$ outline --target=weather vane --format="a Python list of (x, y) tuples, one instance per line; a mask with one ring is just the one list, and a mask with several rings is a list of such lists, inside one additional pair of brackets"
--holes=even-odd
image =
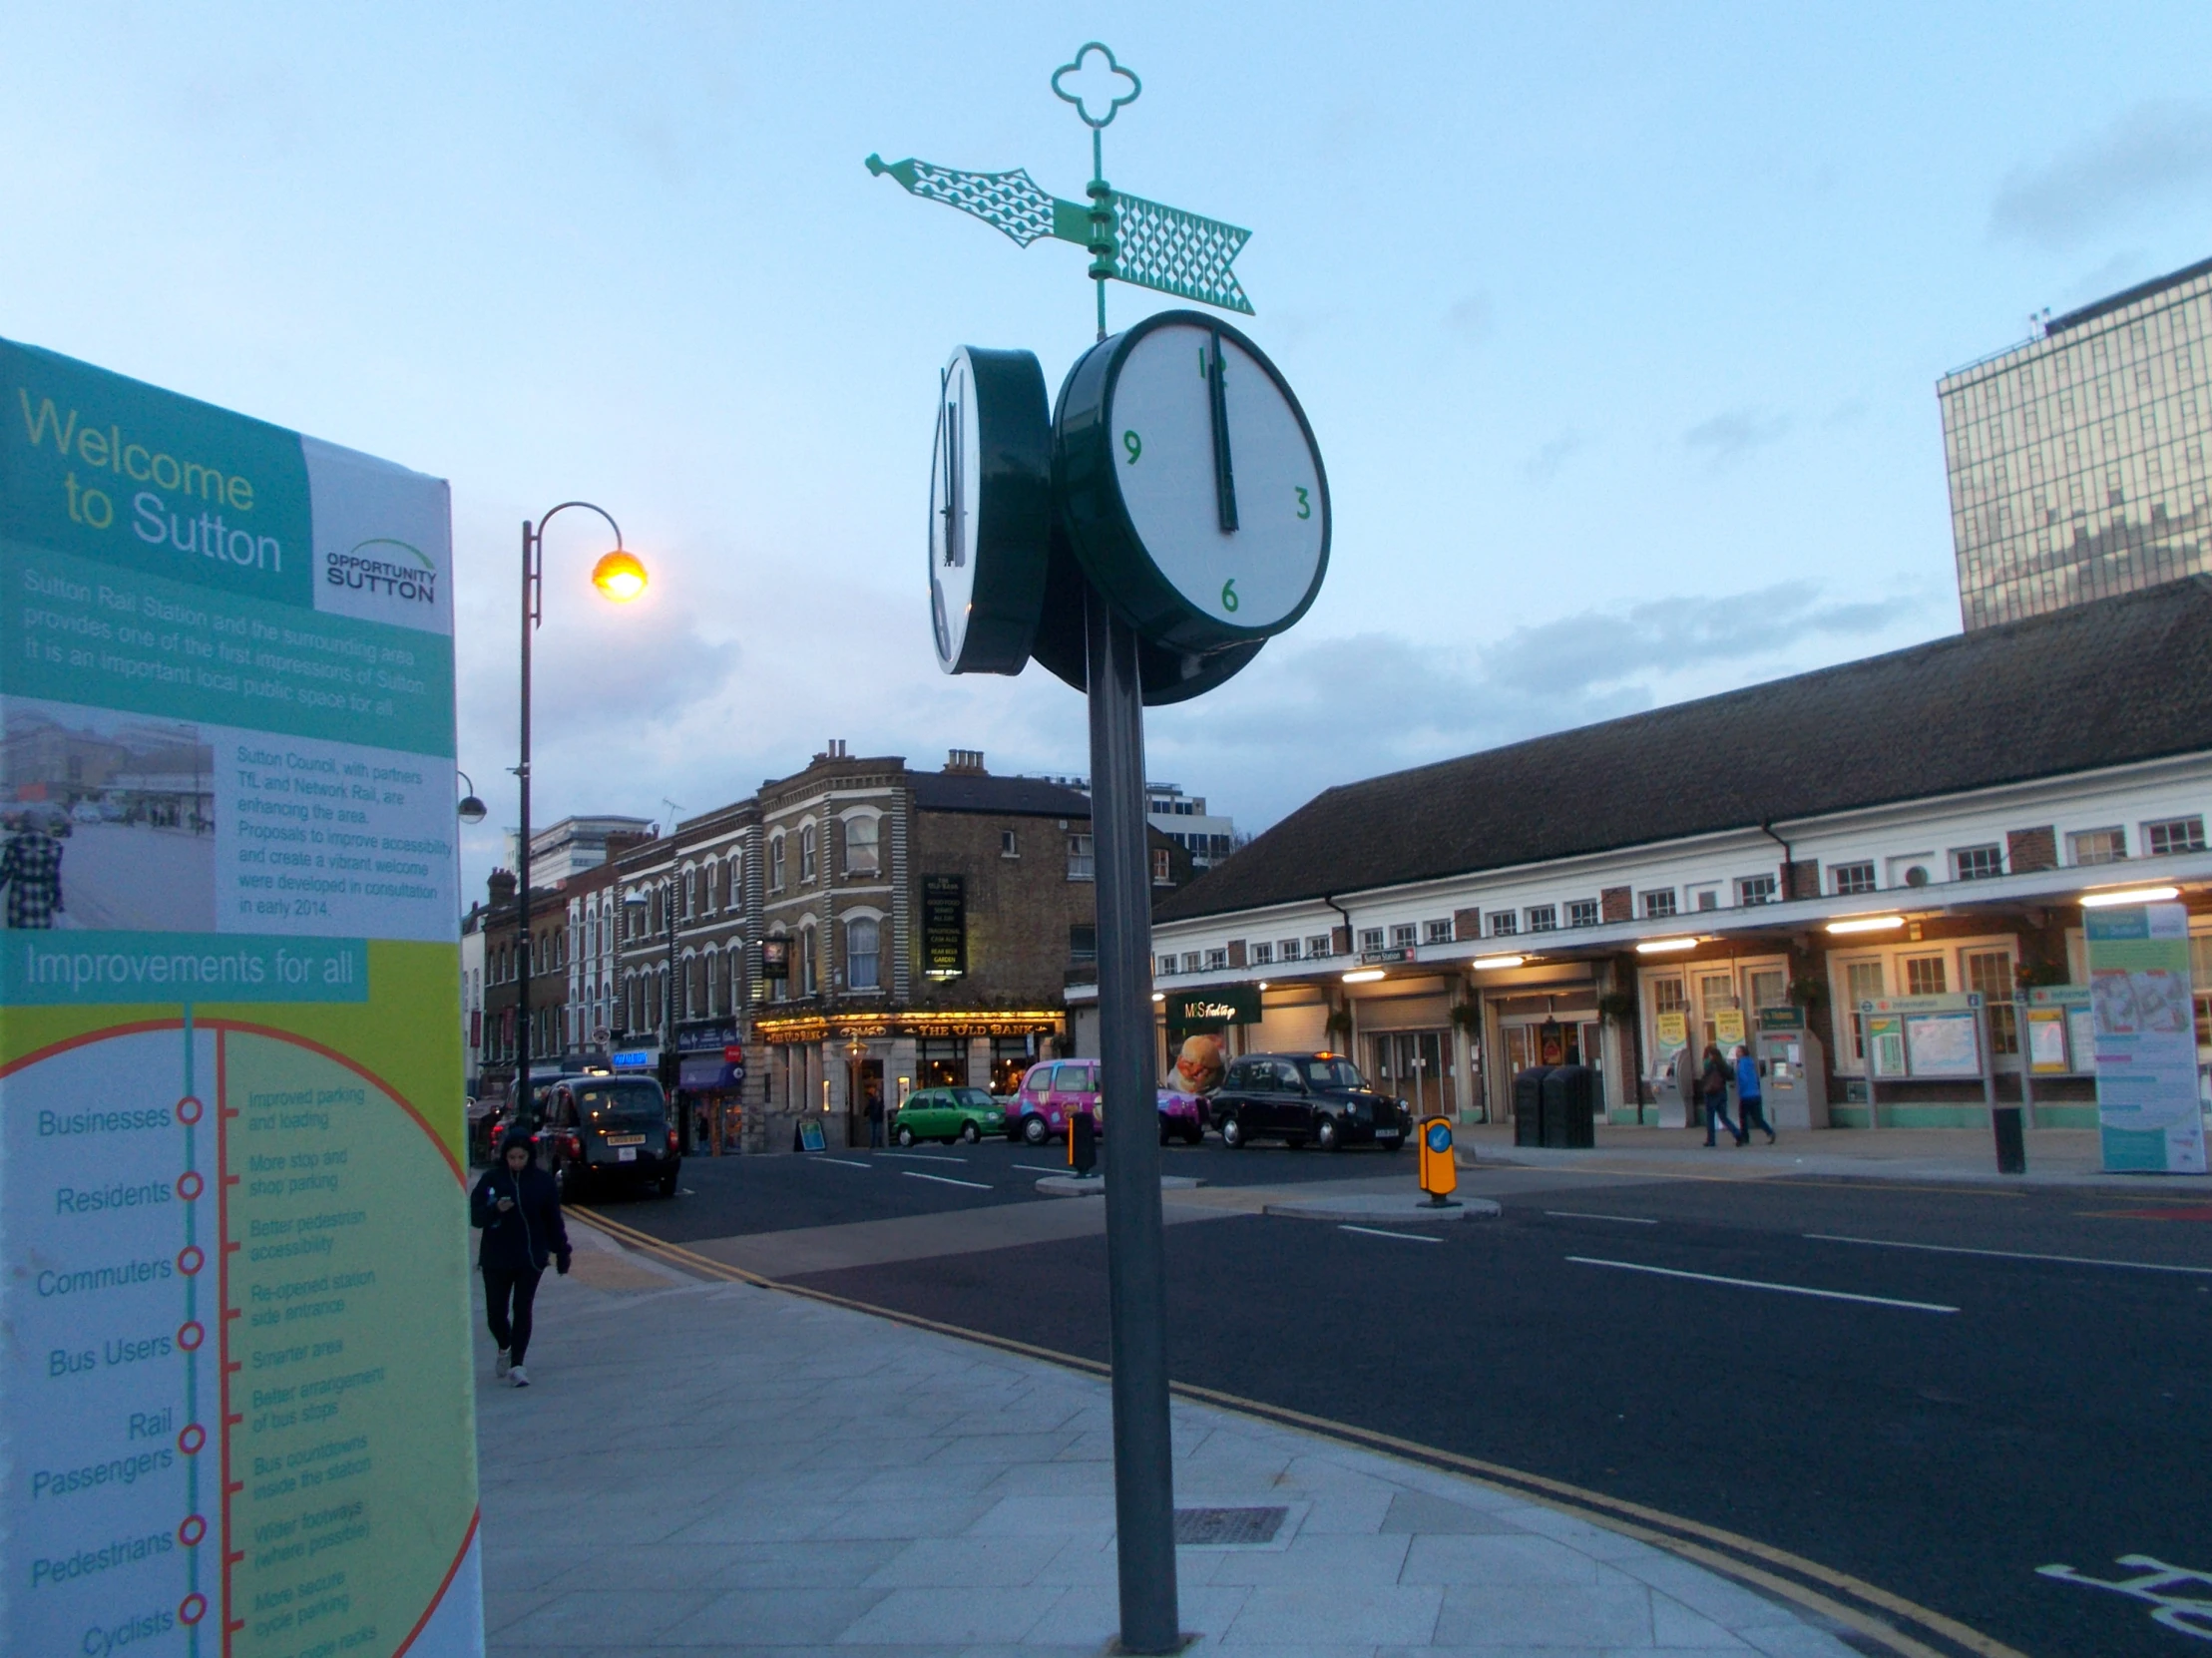
[(1143, 90), (1136, 73), (1118, 64), (1107, 46), (1093, 40), (1051, 77), (1054, 94), (1072, 105), (1092, 132), (1093, 168), (1088, 207), (1051, 196), (1023, 169), (988, 174), (952, 170), (910, 158), (890, 165), (872, 153), (865, 162), (872, 174), (888, 174), (911, 194), (958, 208), (994, 225), (1022, 247), (1047, 236), (1084, 246), (1093, 255), (1089, 273), (1097, 285), (1099, 338), (1106, 337), (1105, 282), (1110, 278), (1249, 315), (1255, 312), (1230, 266), (1251, 234), (1246, 229), (1112, 190), (1103, 175), (1103, 131)]

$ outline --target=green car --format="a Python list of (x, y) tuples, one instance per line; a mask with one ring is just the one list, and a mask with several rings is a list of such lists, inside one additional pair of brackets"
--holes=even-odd
[(1003, 1135), (1005, 1124), (1004, 1110), (987, 1091), (979, 1087), (955, 1086), (923, 1089), (911, 1094), (892, 1116), (891, 1131), (894, 1142), (903, 1147), (924, 1139), (977, 1141), (983, 1134)]

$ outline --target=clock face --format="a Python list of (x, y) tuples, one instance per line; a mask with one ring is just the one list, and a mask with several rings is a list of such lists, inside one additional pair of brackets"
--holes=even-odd
[(1019, 673), (1027, 661), (1042, 603), (1050, 530), (1050, 437), (1042, 370), (1033, 353), (962, 347), (944, 368), (934, 446), (928, 547), (932, 631), (940, 666), (947, 672)]
[(1198, 652), (1263, 637), (1290, 626), (1309, 607), (1325, 574), (1330, 540), (1330, 506), (1322, 461), (1297, 401), (1265, 355), (1233, 328), (1191, 311), (1158, 314), (1094, 349), (1070, 377), (1058, 434), (1071, 532), (1086, 573), (1152, 642)]

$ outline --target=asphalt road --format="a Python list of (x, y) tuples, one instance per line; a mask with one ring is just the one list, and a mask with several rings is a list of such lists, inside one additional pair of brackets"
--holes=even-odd
[[(1398, 1236), (1254, 1214), (1168, 1228), (1170, 1358), (1176, 1379), (1496, 1461), (1726, 1528), (1864, 1578), (2030, 1654), (2189, 1654), (2212, 1632), (2212, 1576), (2163, 1591), (2205, 1601), (2195, 1636), (2153, 1621), (2154, 1603), (2037, 1574), (2048, 1564), (2111, 1580), (2138, 1574), (2114, 1562), (2133, 1554), (2212, 1575), (2212, 1205), (2138, 1200), (2113, 1191), (1904, 1187), (1877, 1182), (1622, 1180), (1533, 1172), (1478, 1176), (1507, 1214)], [(959, 1165), (842, 1153), (867, 1167), (840, 1171), (780, 1157), (688, 1165), (690, 1197), (623, 1206), (621, 1219), (676, 1241), (753, 1229), (1025, 1201), (1044, 1157), (1026, 1147), (930, 1148)], [(806, 1282), (853, 1298), (1094, 1358), (1106, 1357), (1105, 1238), (993, 1250), (988, 1215), (979, 1215), (976, 1253), (812, 1275)], [(1331, 1180), (1411, 1169), (1370, 1156), (1208, 1148), (1165, 1154), (1167, 1170), (1243, 1182)], [(975, 1181), (956, 1187), (906, 1177), (916, 1170)], [(2028, 1254), (2140, 1263), (2091, 1266)]]

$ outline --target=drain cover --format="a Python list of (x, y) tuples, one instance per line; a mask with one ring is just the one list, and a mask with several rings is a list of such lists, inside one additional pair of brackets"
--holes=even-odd
[(1287, 1506), (1265, 1506), (1257, 1507), (1214, 1507), (1178, 1508), (1175, 1512), (1175, 1542), (1180, 1545), (1265, 1545), (1273, 1540), (1288, 1513)]

